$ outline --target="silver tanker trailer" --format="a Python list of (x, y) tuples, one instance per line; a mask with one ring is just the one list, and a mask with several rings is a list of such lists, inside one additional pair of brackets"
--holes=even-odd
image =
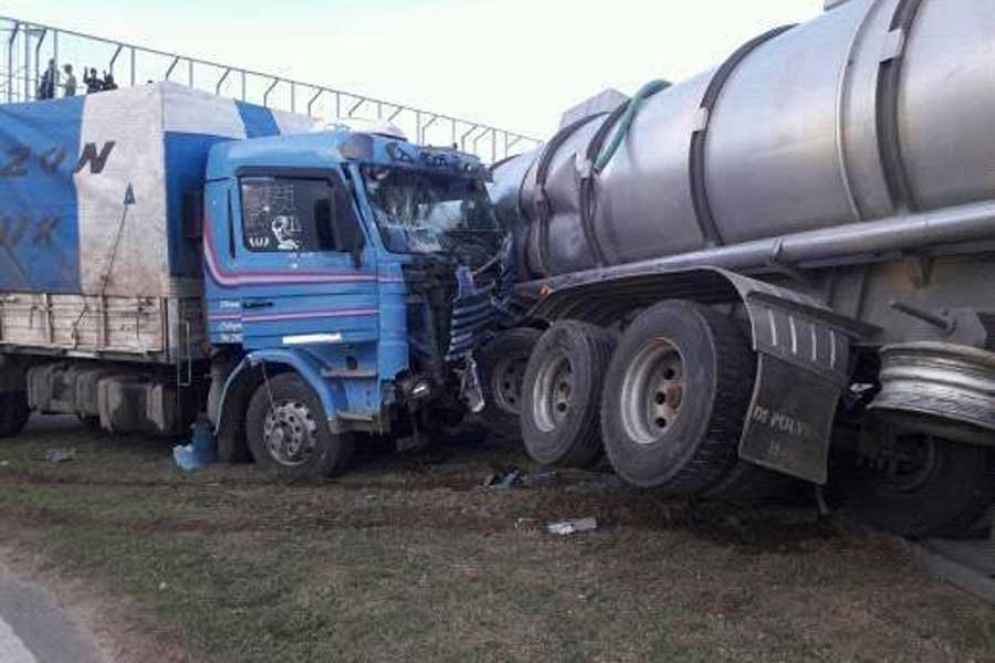
[(826, 13), (805, 24), (773, 30), (745, 44), (719, 67), (678, 85), (650, 84), (628, 102), (571, 120), (541, 149), (495, 166), (493, 194), (515, 238), (507, 260), (516, 277), (515, 293), (528, 307), (522, 326), (499, 337), (480, 363), (491, 417), (497, 426), (518, 423), (530, 455), (548, 465), (585, 466), (605, 454), (618, 475), (632, 484), (675, 493), (737, 498), (765, 493), (790, 477), (838, 487), (848, 506), (873, 523), (909, 536), (954, 535), (981, 518), (995, 491), (995, 0), (853, 0), (827, 3)]

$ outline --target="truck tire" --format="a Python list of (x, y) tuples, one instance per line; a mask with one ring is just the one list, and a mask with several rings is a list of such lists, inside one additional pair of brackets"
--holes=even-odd
[(522, 384), (526, 367), (533, 350), (542, 332), (532, 328), (517, 328), (502, 332), (481, 349), (478, 358), (478, 370), (485, 406), (479, 416), (488, 430), (498, 436), (510, 439), (519, 439), (521, 435), (520, 413)]
[(876, 468), (865, 462), (845, 470), (840, 482), (844, 509), (869, 525), (909, 538), (958, 537), (968, 533), (992, 504), (995, 490), (995, 451), (986, 447), (954, 442), (923, 434), (912, 434), (895, 436), (904, 452)]
[(736, 502), (760, 502), (793, 496), (805, 487), (805, 482), (794, 477), (767, 469), (747, 461), (740, 459), (726, 475), (715, 485), (711, 487), (704, 493), (705, 497)]
[(26, 391), (0, 393), (0, 438), (13, 437), (20, 433), (26, 424), (30, 416)]
[(542, 465), (566, 468), (586, 468), (598, 462), (603, 455), (599, 423), (602, 379), (616, 345), (615, 335), (599, 327), (578, 321), (562, 321), (554, 324), (541, 336), (527, 365), (522, 388), (521, 433), (526, 449), (531, 457)]
[(684, 301), (668, 301), (645, 310), (626, 331), (608, 370), (603, 394), (601, 421), (606, 452), (614, 469), (625, 481), (640, 487), (660, 488), (674, 494), (697, 494), (719, 483), (738, 463), (738, 443), (753, 387), (756, 359), (746, 339), (732, 321), (712, 308)]
[(352, 456), (355, 443), (351, 434), (333, 435), (330, 431), (321, 401), (308, 384), (294, 372), (287, 372), (274, 376), (259, 386), (251, 398), (246, 416), (246, 432), (250, 450), (254, 460), (261, 467), (278, 472), (289, 478), (326, 477), (338, 475), (345, 471)]

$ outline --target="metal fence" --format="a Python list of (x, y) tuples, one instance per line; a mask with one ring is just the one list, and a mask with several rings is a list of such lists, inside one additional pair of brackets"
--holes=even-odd
[(0, 100), (9, 103), (34, 100), (45, 69), (52, 60), (60, 77), (63, 63), (74, 63), (81, 92), (86, 90), (82, 82), (86, 68), (112, 73), (117, 84), (123, 87), (151, 82), (172, 81), (235, 99), (292, 112), (303, 113), (330, 124), (355, 120), (392, 123), (400, 128), (414, 141), (421, 144), (454, 145), (491, 163), (538, 146), (540, 141), (521, 134), (480, 123), (342, 90), (224, 64), (198, 59), (32, 22), (0, 16), (0, 39), (3, 43), (4, 56), (0, 66)]

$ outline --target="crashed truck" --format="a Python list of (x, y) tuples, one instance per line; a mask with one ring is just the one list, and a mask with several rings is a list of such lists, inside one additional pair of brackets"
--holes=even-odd
[(517, 295), (529, 308), (522, 325), (496, 339), (503, 353), (484, 386), (509, 420), (518, 413), (525, 446), (537, 462), (584, 467), (605, 454), (618, 475), (631, 484), (677, 494), (738, 498), (776, 491), (792, 478), (829, 487), (822, 496), (843, 502), (872, 523), (909, 536), (954, 535), (970, 528), (991, 504), (995, 478), (995, 5), (975, 0), (851, 0), (827, 3), (826, 11), (806, 24), (777, 28), (744, 44), (717, 68), (677, 85), (655, 81), (621, 104), (608, 93), (578, 108), (543, 148), (496, 165), (492, 193), (502, 218), (513, 227)]
[(31, 412), (74, 414), (89, 425), (117, 432), (180, 435), (199, 417), (214, 430), (223, 460), (248, 459), (291, 475), (331, 475), (346, 469), (356, 438), (369, 433), (416, 441), (482, 406), (471, 352), (496, 315), (490, 291), (502, 239), (485, 186), (487, 171), (476, 158), (453, 150), (418, 147), (393, 131), (315, 130), (309, 119), (164, 83), (76, 98), (0, 106), (0, 437), (17, 435)]

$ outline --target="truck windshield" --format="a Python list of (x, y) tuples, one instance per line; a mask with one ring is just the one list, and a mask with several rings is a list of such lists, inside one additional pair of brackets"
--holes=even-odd
[(483, 183), (473, 179), (380, 166), (366, 166), (361, 168), (368, 198), (376, 216), (379, 231), (388, 250), (397, 253), (431, 253), (457, 250), (465, 244), (498, 246), (500, 231), (490, 200)]

